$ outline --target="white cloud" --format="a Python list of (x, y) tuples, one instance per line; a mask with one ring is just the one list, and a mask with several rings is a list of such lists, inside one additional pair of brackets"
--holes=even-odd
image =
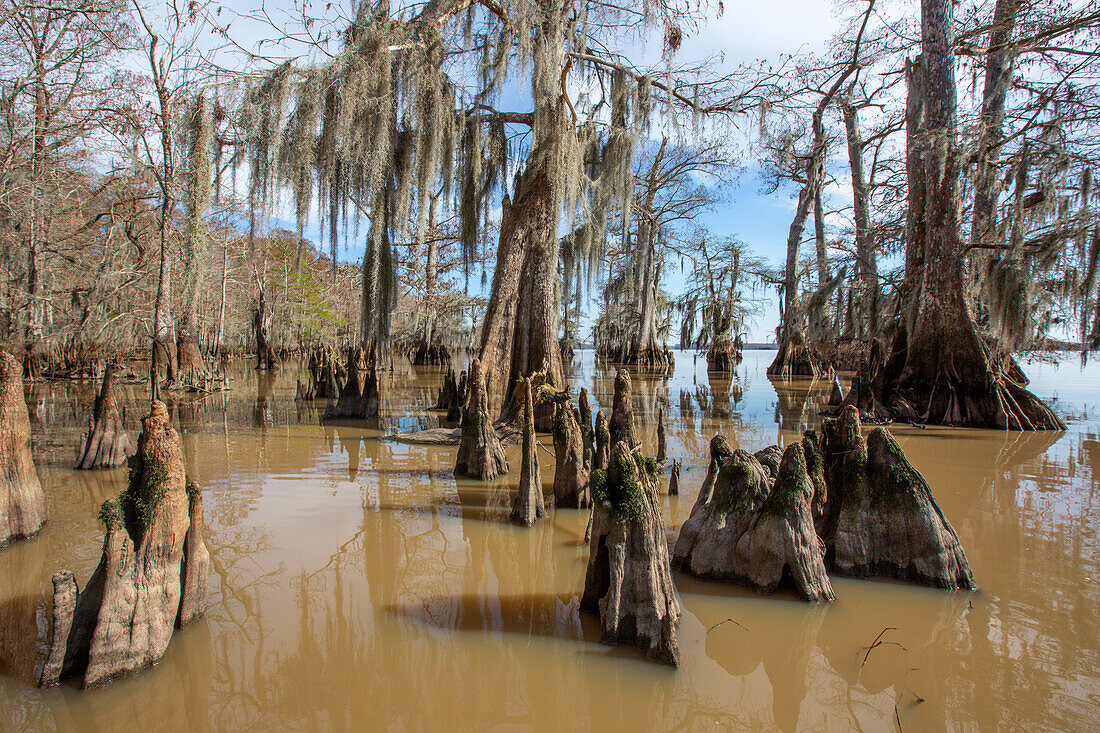
[(822, 50), (830, 37), (838, 31), (840, 26), (827, 3), (820, 0), (785, 0), (781, 2), (759, 2), (755, 0), (736, 0), (727, 3), (723, 15), (707, 23), (685, 41), (680, 55), (689, 58), (704, 58), (719, 52), (730, 67), (760, 59), (776, 60), (783, 54), (791, 54), (801, 51)]

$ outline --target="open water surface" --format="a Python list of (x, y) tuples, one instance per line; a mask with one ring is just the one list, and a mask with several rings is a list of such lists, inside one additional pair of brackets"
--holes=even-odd
[[(206, 619), (178, 633), (158, 666), (98, 690), (36, 689), (25, 679), (26, 659), (12, 659), (19, 641), (36, 635), (34, 620), (55, 570), (70, 568), (82, 587), (99, 557), (103, 532), (95, 517), (100, 503), (123, 489), (127, 471), (74, 472), (70, 466), (93, 400), (90, 384), (53, 383), (28, 387), (37, 462), (50, 517), (40, 536), (0, 551), (0, 644), (7, 652), (0, 684), (0, 728), (8, 730), (502, 729), (693, 730), (716, 728), (870, 730), (1095, 729), (1100, 715), (1100, 371), (1069, 356), (1061, 366), (1025, 364), (1035, 392), (1055, 405), (1069, 431), (1031, 434), (896, 427), (893, 431), (959, 534), (980, 591), (950, 593), (892, 582), (833, 578), (837, 602), (815, 607), (782, 590), (771, 596), (673, 573), (685, 609), (678, 634), (683, 663), (677, 671), (644, 660), (630, 648), (600, 645), (597, 620), (578, 611), (588, 551), (583, 540), (587, 511), (559, 510), (533, 529), (516, 528), (506, 521), (518, 479), (519, 447), (509, 447), (512, 473), (491, 484), (454, 479), (455, 448), (406, 445), (379, 439), (382, 432), (429, 425), (442, 370), (404, 365), (386, 377), (383, 430), (320, 423), (324, 403), (295, 404), (295, 365), (270, 376), (239, 367), (228, 393), (170, 403), (191, 476), (203, 487), (212, 571)], [(672, 378), (635, 376), (635, 415), (649, 453), (655, 450), (656, 409), (666, 410), (669, 457), (682, 459), (681, 496), (662, 498), (670, 540), (689, 513), (706, 468), (708, 441), (716, 431), (749, 451), (799, 438), (828, 394), (829, 382), (771, 383), (764, 373), (775, 352), (748, 351), (733, 379), (708, 379), (704, 357), (680, 351)], [(570, 379), (589, 389), (596, 407), (609, 408), (614, 372), (581, 351)], [(133, 429), (148, 402), (144, 389), (123, 386), (118, 391)], [(543, 434), (542, 477), (548, 491), (553, 477), (552, 441)]]

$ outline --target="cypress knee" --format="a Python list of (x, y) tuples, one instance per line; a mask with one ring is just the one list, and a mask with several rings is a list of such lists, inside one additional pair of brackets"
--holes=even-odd
[(648, 657), (673, 666), (679, 665), (677, 632), (681, 611), (671, 576), (667, 543), (657, 491), (656, 462), (633, 454), (624, 440), (614, 444), (609, 468), (597, 472), (594, 487), (595, 500), (584, 593), (580, 610), (600, 615), (601, 642), (612, 644), (625, 643), (634, 644)]
[(589, 471), (593, 470), (594, 446), (593, 419), (588, 392), (586, 388), (581, 388), (578, 399), (579, 415), (579, 420), (584, 446), (584, 456), (585, 466)]
[(592, 462), (592, 469), (593, 471), (606, 469), (609, 462), (610, 454), (610, 441), (609, 422), (604, 412), (602, 410), (597, 413), (594, 432), (594, 450)]
[(174, 629), (201, 615), (205, 604), (209, 558), (202, 535), (201, 495), (186, 479), (179, 437), (170, 424), (165, 404), (156, 401), (144, 421), (135, 456), (131, 459), (129, 484), (118, 498), (104, 502), (99, 514), (107, 529), (100, 561), (83, 591), (77, 594), (71, 573), (62, 572), (54, 576), (53, 630), (39, 682), (44, 687), (69, 677), (79, 678), (85, 687), (101, 684), (119, 676), (154, 664), (164, 656)]
[(678, 460), (674, 460), (672, 464), (668, 489), (668, 496), (679, 496), (679, 484), (681, 468), (681, 462)]
[(81, 470), (121, 466), (134, 451), (129, 436), (122, 423), (122, 418), (112, 390), (113, 375), (120, 370), (114, 363), (108, 363), (105, 368), (100, 390), (95, 400), (94, 413), (94, 420), (84, 441), (76, 469)]
[(637, 443), (632, 406), (632, 386), (630, 377), (626, 369), (620, 369), (616, 377), (614, 385), (614, 396), (612, 413), (609, 423), (610, 441), (612, 446), (621, 441), (625, 441), (631, 450)]
[(525, 526), (529, 526), (546, 515), (540, 471), (536, 450), (536, 439), (534, 425), (534, 414), (530, 382), (525, 380), (524, 390), (525, 394), (524, 421), (522, 440), (522, 459), (518, 494), (515, 500), (510, 516), (512, 522)]
[(656, 459), (659, 464), (664, 464), (667, 458), (667, 447), (665, 429), (663, 408), (659, 408), (658, 413), (657, 436), (657, 450)]
[(15, 540), (32, 536), (40, 530), (46, 518), (45, 498), (34, 465), (31, 450), (31, 427), (24, 395), (22, 365), (5, 351), (0, 351), (0, 547)]
[(956, 533), (937, 504), (926, 481), (907, 459), (898, 443), (885, 428), (877, 428), (864, 440), (858, 413), (854, 406), (846, 406), (840, 417), (823, 421), (824, 440), (822, 449), (829, 492), (821, 533), (830, 551), (831, 570), (858, 577), (883, 576), (946, 589), (971, 589), (975, 587), (970, 569)]
[(505, 452), (495, 430), (489, 411), (489, 403), (480, 361), (475, 359), (470, 368), (469, 385), (469, 395), (461, 423), (461, 437), (458, 454), (454, 471), (455, 475), (485, 480), (494, 480), (498, 475), (508, 473), (508, 464)]
[(338, 398), (333, 402), (331, 395), (325, 413), (325, 419), (374, 419), (378, 417), (380, 400), (379, 396), (377, 370), (377, 359), (363, 347), (348, 349), (346, 360), (346, 379), (342, 385), (333, 385), (338, 393)]
[(802, 444), (793, 444), (784, 452), (774, 483), (759, 459), (741, 449), (719, 460), (710, 500), (685, 522), (673, 555), (673, 564), (684, 571), (706, 579), (739, 583), (764, 593), (774, 592), (788, 575), (795, 591), (804, 600), (815, 602), (834, 600), (834, 594), (825, 569), (823, 544), (816, 534), (811, 513), (813, 485), (807, 472)]
[(591, 497), (589, 489), (589, 472), (584, 464), (583, 437), (573, 409), (567, 402), (558, 406), (553, 423), (553, 437), (555, 449), (556, 464), (553, 488), (556, 508), (585, 508), (591, 505)]

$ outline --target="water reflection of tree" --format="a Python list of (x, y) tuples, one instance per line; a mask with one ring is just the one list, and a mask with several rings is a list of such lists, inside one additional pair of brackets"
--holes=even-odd
[(768, 379), (776, 393), (775, 418), (778, 427), (776, 443), (781, 446), (785, 445), (785, 437), (789, 440), (798, 438), (805, 429), (816, 428), (819, 422), (818, 413), (827, 403), (831, 383), (822, 379), (785, 379), (769, 376)]
[(1081, 680), (1093, 678), (1099, 657), (1100, 624), (1096, 616), (1100, 594), (1095, 580), (1100, 572), (1100, 516), (1096, 495), (1100, 464), (1096, 450), (1098, 434), (1087, 428), (1067, 435), (1056, 433), (1008, 433), (989, 440), (996, 452), (992, 461), (985, 458), (988, 450), (972, 441), (962, 441), (966, 447), (943, 446), (940, 450), (944, 462), (971, 460), (988, 467), (961, 531), (980, 583), (982, 573), (995, 574), (999, 594), (976, 600), (967, 617), (966, 633), (959, 659), (948, 658), (960, 676), (975, 668), (991, 668), (995, 674), (987, 689), (964, 688), (955, 692), (958, 716), (971, 709), (980, 728), (1004, 728), (1021, 719), (1042, 720), (1054, 728), (1066, 729), (1091, 726), (1090, 713), (1063, 692)]
[[(770, 683), (773, 693), (772, 708), (775, 725), (782, 731), (798, 730), (799, 712), (807, 687), (807, 674), (811, 656), (817, 646), (818, 637), (827, 609), (823, 606), (814, 606), (792, 618), (793, 632), (786, 634), (781, 644), (767, 634), (755, 633), (729, 621), (719, 621), (706, 632), (706, 655), (713, 659), (731, 676), (744, 677), (751, 674), (762, 665)], [(777, 599), (775, 603), (780, 604), (786, 601)]]

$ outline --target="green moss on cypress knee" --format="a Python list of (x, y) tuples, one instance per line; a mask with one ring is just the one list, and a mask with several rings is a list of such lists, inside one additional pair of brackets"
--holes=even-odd
[(590, 488), (592, 493), (593, 501), (598, 504), (605, 503), (609, 501), (606, 484), (607, 478), (607, 471), (604, 469), (598, 469), (593, 472), (590, 477)]
[(787, 516), (797, 510), (800, 502), (813, 495), (807, 476), (805, 454), (801, 443), (790, 445), (784, 453), (777, 478), (771, 493), (762, 505), (762, 512), (776, 516)]
[(586, 440), (591, 433), (593, 418), (590, 404), (586, 398), (587, 394), (583, 393), (579, 406), (579, 422), (582, 435)]
[(564, 406), (558, 408), (555, 414), (552, 426), (554, 440), (561, 443), (562, 445), (566, 445), (570, 439), (571, 432), (570, 423), (570, 414)]
[(98, 514), (99, 521), (102, 522), (107, 530), (119, 529), (123, 527), (123, 517), (119, 502), (115, 499), (106, 499), (100, 506)]
[(647, 516), (647, 507), (640, 479), (638, 462), (633, 458), (624, 458), (620, 456), (612, 456), (604, 485), (614, 516), (621, 521), (636, 523), (643, 521)]
[(716, 511), (723, 516), (731, 513), (753, 510), (765, 496), (756, 489), (766, 490), (766, 481), (755, 457), (740, 449), (718, 463), (718, 474), (715, 480), (715, 487), (712, 500)]
[(917, 496), (918, 487), (925, 483), (923, 478), (907, 459), (900, 445), (886, 429), (880, 427), (875, 429), (868, 437), (868, 453), (875, 458), (869, 465), (870, 472), (875, 489), (872, 493), (872, 501), (874, 505), (900, 508), (912, 508), (920, 505)]
[(149, 526), (161, 501), (166, 493), (165, 482), (168, 476), (167, 468), (150, 453), (141, 453), (130, 457), (128, 487), (119, 495), (118, 502), (124, 522), (130, 535), (136, 541)]

